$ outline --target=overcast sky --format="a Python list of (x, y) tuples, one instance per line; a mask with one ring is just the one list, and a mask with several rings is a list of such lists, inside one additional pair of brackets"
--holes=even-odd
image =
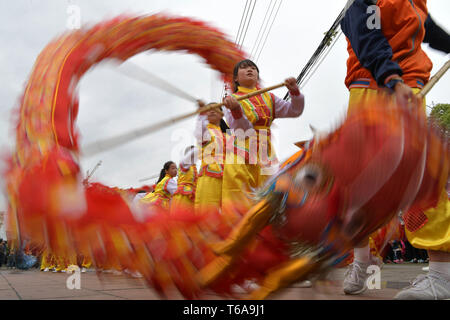
[[(66, 12), (71, 4), (80, 8), (81, 25), (91, 25), (124, 13), (139, 15), (161, 12), (194, 18), (205, 21), (223, 31), (234, 42), (245, 5), (243, 0), (210, 1), (204, 0), (126, 0), (19, 0), (0, 2), (0, 38), (2, 45), (0, 54), (0, 147), (3, 154), (14, 147), (12, 114), (38, 54), (53, 38), (68, 30), (67, 23), (74, 13)], [(79, 84), (80, 108), (77, 124), (81, 134), (81, 146), (178, 115), (195, 110), (194, 104), (157, 89), (128, 78), (116, 71), (116, 65), (106, 63), (100, 65), (86, 74)], [(283, 0), (266, 43), (259, 57), (258, 64), (263, 86), (275, 85), (290, 76), (296, 77), (306, 63), (345, 4), (345, 0), (308, 1), (304, 0)], [(348, 99), (348, 92), (344, 84), (347, 55), (345, 37), (341, 36), (331, 52), (302, 91), (306, 98), (305, 111), (299, 119), (278, 119), (273, 124), (276, 150), (280, 160), (284, 159), (297, 150), (293, 142), (310, 138), (312, 134), (309, 128), (310, 124), (322, 130), (333, 128), (344, 116)], [(111, 186), (128, 187), (137, 187), (143, 184), (139, 179), (158, 173), (166, 160), (179, 161), (179, 151), (194, 142), (192, 134), (196, 119), (192, 118), (148, 136), (91, 158), (83, 158), (81, 163), (83, 172), (92, 169), (98, 161), (102, 159), (102, 164), (92, 177), (92, 181), (98, 181)], [(222, 92), (222, 85), (217, 73), (210, 70), (198, 57), (180, 53), (148, 52), (135, 57), (132, 61), (194, 96), (207, 101), (218, 101)], [(244, 51), (251, 52), (266, 11), (271, 1), (267, 0), (258, 0), (243, 44)], [(428, 7), (435, 20), (448, 31), (450, 27), (450, 1), (445, 0), (428, 1)], [(427, 95), (427, 103), (450, 103), (450, 72)], [(450, 57), (423, 46), (434, 64), (433, 73)], [(3, 194), (0, 198), (0, 211), (6, 208)], [(273, 92), (282, 98), (286, 89), (278, 89)]]

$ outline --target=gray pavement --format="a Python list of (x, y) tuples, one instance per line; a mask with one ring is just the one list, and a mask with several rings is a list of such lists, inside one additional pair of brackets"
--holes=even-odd
[[(25, 271), (0, 268), (0, 300), (109, 300), (153, 300), (160, 299), (153, 289), (147, 287), (142, 279), (129, 277), (124, 275), (102, 274), (98, 275), (93, 270), (80, 274), (80, 289), (68, 289), (66, 283), (70, 274), (63, 273), (41, 272), (36, 269)], [(385, 264), (381, 270), (381, 276), (380, 289), (367, 290), (363, 295), (351, 296), (342, 293), (342, 282), (346, 268), (334, 269), (328, 276), (326, 280), (316, 282), (314, 288), (301, 288), (295, 284), (275, 295), (270, 299), (283, 300), (312, 300), (369, 300), (392, 299), (399, 290), (404, 287), (419, 274), (427, 273), (421, 269), (428, 264), (415, 264), (406, 263), (402, 264)], [(205, 294), (204, 299), (223, 299), (214, 294)]]

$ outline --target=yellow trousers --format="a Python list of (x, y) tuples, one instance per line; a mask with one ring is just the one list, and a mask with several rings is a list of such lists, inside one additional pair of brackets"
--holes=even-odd
[(251, 192), (264, 184), (264, 182), (271, 176), (261, 174), (261, 167), (256, 164), (237, 164), (236, 162), (233, 164), (226, 164), (224, 170), (222, 192), (222, 210), (224, 214), (232, 214), (231, 210), (237, 210), (241, 212), (245, 212), (251, 207), (252, 203), (251, 197), (249, 196)]
[[(352, 88), (350, 90), (349, 103), (348, 107), (347, 114), (349, 114), (362, 105), (370, 101), (379, 94), (379, 91), (374, 89), (362, 88)], [(420, 88), (412, 88), (413, 93), (416, 94), (420, 92)], [(425, 99), (423, 99), (423, 110), (425, 113), (426, 104)]]
[[(441, 194), (439, 201), (436, 207), (428, 210), (423, 213), (428, 217), (428, 222), (420, 229), (414, 232), (410, 232), (406, 229), (406, 235), (409, 241), (414, 247), (423, 249), (450, 252), (450, 202), (446, 190), (444, 189)], [(348, 113), (350, 113), (362, 103), (374, 97), (378, 92), (377, 90), (362, 88), (354, 88), (350, 90), (350, 94)], [(420, 92), (420, 88), (412, 88), (413, 93), (416, 94)], [(425, 111), (426, 104), (424, 98), (424, 113)]]
[(222, 198), (222, 185), (223, 179), (221, 178), (211, 177), (206, 175), (202, 175), (202, 176), (198, 178), (195, 199), (194, 206), (196, 215), (201, 215), (206, 214), (212, 210), (217, 211), (221, 210)]

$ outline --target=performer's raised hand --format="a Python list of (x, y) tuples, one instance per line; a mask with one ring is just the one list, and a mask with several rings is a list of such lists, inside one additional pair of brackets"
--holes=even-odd
[[(198, 109), (201, 109), (206, 106), (205, 102), (199, 99), (200, 100), (197, 100)], [(199, 113), (202, 115), (206, 114), (205, 110), (204, 112)]]
[(239, 108), (240, 108), (240, 105), (236, 98), (232, 96), (226, 96), (223, 100), (224, 106), (229, 109), (232, 110)]
[(296, 79), (292, 77), (285, 79), (285, 84), (291, 95), (292, 95), (296, 96), (300, 94), (300, 92), (298, 86), (296, 82)]

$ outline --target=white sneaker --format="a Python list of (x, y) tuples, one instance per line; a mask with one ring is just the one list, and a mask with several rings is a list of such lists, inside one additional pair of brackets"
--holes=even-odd
[(246, 294), (249, 292), (247, 291), (240, 286), (235, 284), (231, 286), (231, 292), (234, 294)]
[(135, 272), (130, 273), (131, 277), (136, 278), (141, 278), (143, 277), (141, 273), (137, 271)]
[(259, 286), (255, 281), (251, 280), (245, 280), (242, 286), (242, 288), (246, 290), (247, 292), (251, 292), (260, 288), (260, 284)]
[(232, 293), (237, 294), (247, 294), (251, 292), (260, 288), (260, 287), (255, 281), (251, 280), (245, 280), (241, 285), (234, 284), (231, 288)]
[(360, 294), (367, 290), (367, 286), (366, 282), (369, 275), (367, 272), (367, 268), (371, 265), (368, 263), (361, 263), (355, 260), (348, 268), (345, 274), (343, 285), (343, 290), (345, 294), (355, 295)]
[(42, 270), (44, 272), (49, 272), (49, 268), (48, 267)]
[(53, 274), (54, 273), (57, 273), (59, 271), (55, 269), (52, 269)]
[(308, 280), (303, 280), (305, 281), (302, 281), (295, 283), (295, 287), (300, 288), (311, 288), (312, 286), (312, 282)]
[(400, 300), (437, 300), (450, 299), (450, 279), (446, 279), (440, 274), (436, 272), (429, 272), (427, 275), (421, 274), (412, 282), (411, 286), (405, 288), (396, 295), (393, 299)]
[(85, 267), (82, 267), (81, 269), (81, 273), (85, 273), (87, 271)]

